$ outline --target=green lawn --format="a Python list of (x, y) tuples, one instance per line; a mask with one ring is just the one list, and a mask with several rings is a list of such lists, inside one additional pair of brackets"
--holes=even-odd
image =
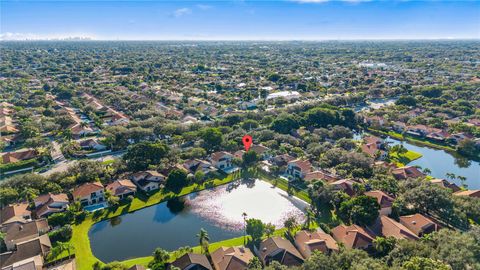
[(400, 154), (397, 152), (390, 152), (389, 155), (390, 160), (395, 163), (398, 167), (404, 166), (413, 161), (422, 157), (422, 154), (419, 153), (414, 151), (409, 150), (405, 153)]

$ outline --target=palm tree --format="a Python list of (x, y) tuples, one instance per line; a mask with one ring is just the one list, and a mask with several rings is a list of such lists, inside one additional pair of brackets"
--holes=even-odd
[(305, 218), (304, 228), (308, 230), (311, 226), (313, 222), (314, 218), (315, 217), (313, 212), (311, 208), (310, 207), (306, 207), (305, 210), (306, 211)]
[(462, 187), (466, 189), (467, 187), (466, 183), (465, 183), (467, 178), (463, 176), (457, 176), (457, 179), (461, 181), (461, 183)]
[(456, 175), (452, 173), (446, 173), (446, 177), (452, 180), (456, 178)]
[(196, 235), (199, 239), (199, 242), (202, 249), (202, 253), (206, 255), (210, 254), (209, 253), (209, 239), (210, 241), (207, 231), (202, 228), (201, 227), (200, 233)]
[(242, 215), (244, 222), (244, 246), (246, 243), (246, 222), (247, 216), (248, 216), (246, 212), (243, 212)]

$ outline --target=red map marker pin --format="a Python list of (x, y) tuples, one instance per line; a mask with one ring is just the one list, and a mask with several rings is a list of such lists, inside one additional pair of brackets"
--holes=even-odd
[(251, 136), (249, 135), (245, 135), (244, 137), (243, 135), (242, 141), (244, 145), (245, 149), (245, 151), (248, 151), (252, 144), (252, 140), (253, 141)]

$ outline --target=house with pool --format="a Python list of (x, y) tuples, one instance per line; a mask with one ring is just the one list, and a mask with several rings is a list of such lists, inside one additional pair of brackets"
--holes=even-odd
[(99, 182), (92, 183), (86, 183), (74, 189), (72, 193), (74, 200), (80, 202), (82, 206), (86, 206), (93, 205), (105, 202), (105, 198), (104, 189), (103, 185)]

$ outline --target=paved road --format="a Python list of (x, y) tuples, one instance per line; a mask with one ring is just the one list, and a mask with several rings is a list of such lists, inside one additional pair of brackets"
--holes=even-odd
[[(69, 166), (70, 166), (74, 164), (79, 160), (65, 160), (55, 164), (48, 170), (44, 172), (40, 173), (40, 175), (47, 176), (51, 175), (53, 173), (58, 172), (62, 172), (67, 170)], [(91, 158), (89, 159), (103, 162), (104, 161), (113, 160), (117, 158), (119, 158), (126, 152), (124, 151), (119, 151), (121, 152), (117, 152), (107, 155), (101, 157)]]

